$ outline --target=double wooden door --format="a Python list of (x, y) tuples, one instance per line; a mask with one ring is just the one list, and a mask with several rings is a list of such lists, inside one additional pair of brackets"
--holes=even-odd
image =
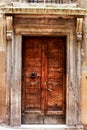
[(31, 36), (27, 37), (23, 37), (22, 57), (22, 123), (25, 124), (61, 124), (65, 123), (65, 117), (66, 109), (65, 111), (66, 99), (65, 91), (66, 89), (66, 41), (65, 37), (40, 37)]

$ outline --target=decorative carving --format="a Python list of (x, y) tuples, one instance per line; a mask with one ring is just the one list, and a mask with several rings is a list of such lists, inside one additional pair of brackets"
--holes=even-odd
[(7, 40), (12, 40), (12, 31), (7, 31)]
[(6, 29), (7, 36), (7, 40), (12, 40), (12, 34), (13, 30), (12, 21), (12, 16), (7, 16), (6, 19), (6, 27), (7, 31)]
[(82, 41), (82, 35), (83, 23), (83, 18), (77, 18), (77, 28), (76, 26), (77, 39), (78, 41)]

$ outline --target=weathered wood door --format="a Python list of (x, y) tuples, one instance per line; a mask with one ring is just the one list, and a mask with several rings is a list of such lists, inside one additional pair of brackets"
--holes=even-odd
[(25, 124), (30, 124), (34, 123), (35, 124), (39, 123), (40, 124), (60, 124), (65, 123), (65, 117), (66, 109), (65, 111), (66, 98), (65, 94), (66, 86), (66, 41), (65, 37), (40, 37), (30, 36), (28, 37), (23, 37), (22, 58), (22, 123)]

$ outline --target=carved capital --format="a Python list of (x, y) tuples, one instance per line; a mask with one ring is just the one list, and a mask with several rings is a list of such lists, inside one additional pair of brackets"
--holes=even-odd
[(83, 32), (82, 34), (83, 26), (83, 18), (77, 18), (77, 26), (76, 27), (77, 39), (79, 42), (82, 41), (82, 36)]
[(12, 40), (12, 31), (7, 31), (7, 40)]
[(82, 41), (82, 32), (77, 32), (77, 41)]

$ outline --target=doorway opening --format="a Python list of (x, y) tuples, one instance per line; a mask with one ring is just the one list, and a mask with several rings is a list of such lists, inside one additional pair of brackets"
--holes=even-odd
[(38, 36), (23, 36), (22, 39), (22, 98), (22, 110), (21, 112), (22, 124), (65, 124), (66, 122), (66, 37), (64, 36)]

